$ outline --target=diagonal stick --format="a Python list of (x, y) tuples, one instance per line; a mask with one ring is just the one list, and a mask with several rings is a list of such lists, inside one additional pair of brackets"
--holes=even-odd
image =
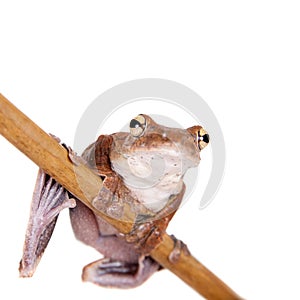
[[(97, 196), (98, 192), (102, 185), (101, 179), (86, 167), (82, 165), (75, 166), (69, 159), (67, 150), (59, 144), (19, 110), (2, 95), (0, 93), (0, 133), (11, 143), (47, 173), (51, 176), (97, 214), (103, 218), (123, 233), (129, 233), (133, 222), (122, 222), (109, 217), (97, 210), (92, 206), (91, 201)], [(151, 252), (151, 256), (160, 264), (175, 274), (200, 294), (207, 299), (242, 299), (223, 282), (199, 262), (192, 255), (186, 256), (182, 254), (177, 264), (173, 264), (169, 262), (168, 257), (173, 249), (174, 245), (172, 238), (165, 234), (161, 243), (158, 247)]]

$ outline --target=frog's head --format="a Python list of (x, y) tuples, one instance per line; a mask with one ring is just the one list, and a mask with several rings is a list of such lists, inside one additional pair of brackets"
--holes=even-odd
[(158, 152), (168, 156), (180, 156), (182, 160), (194, 162), (189, 167), (196, 166), (199, 162), (199, 153), (209, 144), (209, 134), (200, 126), (193, 126), (186, 129), (172, 128), (158, 124), (150, 117), (147, 115), (141, 114), (131, 120), (129, 127), (132, 138), (128, 140), (135, 146), (131, 147), (131, 151), (140, 151), (145, 148), (152, 153)]
[(129, 127), (130, 133), (128, 134), (122, 133), (114, 135), (114, 150), (111, 154), (111, 159), (113, 167), (124, 179), (130, 185), (134, 185), (138, 184), (144, 187), (163, 182), (167, 185), (175, 185), (181, 181), (187, 169), (198, 166), (200, 159), (200, 153), (206, 146), (209, 142), (209, 134), (200, 126), (195, 126), (185, 129), (167, 127), (156, 123), (152, 118), (145, 114), (141, 114), (130, 121)]

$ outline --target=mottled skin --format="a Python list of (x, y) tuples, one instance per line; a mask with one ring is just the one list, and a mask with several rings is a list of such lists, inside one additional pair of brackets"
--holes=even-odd
[[(128, 235), (123, 235), (78, 200), (73, 197), (51, 178), (42, 171), (39, 172), (36, 187), (34, 192), (29, 223), (26, 234), (23, 257), (20, 263), (20, 275), (24, 277), (32, 276), (53, 232), (58, 214), (63, 209), (69, 206), (71, 222), (76, 238), (86, 244), (93, 247), (103, 254), (104, 258), (90, 264), (83, 269), (83, 280), (92, 282), (99, 285), (122, 288), (136, 287), (142, 283), (153, 273), (161, 268), (159, 264), (152, 260), (149, 254), (160, 242), (169, 222), (181, 203), (185, 189), (183, 177), (187, 169), (198, 165), (200, 160), (199, 152), (204, 148), (209, 141), (208, 135), (201, 126), (196, 126), (186, 129), (170, 128), (156, 124), (148, 115), (139, 115), (130, 122), (130, 133), (117, 133), (110, 135), (101, 135), (96, 142), (89, 146), (82, 155), (83, 161), (103, 178), (103, 186), (92, 204), (98, 209), (112, 217), (122, 218), (124, 211), (124, 204), (129, 205), (136, 218), (132, 231)], [(187, 254), (187, 249), (176, 240), (174, 250), (170, 257), (171, 262), (176, 263), (182, 249)], [(75, 161), (76, 157), (71, 153), (70, 158)]]

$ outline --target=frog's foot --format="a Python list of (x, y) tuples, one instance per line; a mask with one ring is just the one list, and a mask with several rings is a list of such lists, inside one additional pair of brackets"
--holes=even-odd
[(176, 238), (174, 235), (171, 235), (171, 237), (174, 242), (174, 247), (171, 253), (170, 253), (168, 258), (171, 263), (175, 264), (179, 261), (181, 253), (182, 253), (187, 256), (190, 255), (190, 252), (186, 244), (185, 244), (181, 241), (177, 239)]
[(120, 179), (116, 176), (103, 176), (104, 178), (103, 183), (98, 195), (92, 200), (92, 205), (98, 210), (112, 218), (118, 219), (122, 219), (124, 212), (124, 205), (123, 200), (116, 192), (118, 189), (120, 183)]
[(149, 257), (141, 257), (139, 261), (134, 263), (125, 262), (114, 260), (108, 258), (104, 258), (100, 260), (94, 262), (86, 266), (83, 270), (82, 279), (104, 287), (108, 287), (123, 288), (123, 289), (136, 287), (140, 285), (145, 281), (156, 271), (160, 268), (159, 264), (154, 261)]
[(61, 143), (61, 139), (53, 134), (49, 133), (50, 136), (58, 143), (68, 151), (68, 156), (71, 162), (76, 166), (83, 165), (87, 165), (87, 164), (86, 160), (81, 157), (82, 156), (77, 155), (77, 154), (71, 147), (66, 145), (65, 143)]
[(64, 145), (68, 152), (68, 156), (71, 161), (75, 166), (84, 165), (86, 166), (87, 165), (87, 161), (82, 157), (77, 154), (70, 146), (66, 146)]
[(61, 141), (61, 139), (53, 134), (51, 133), (48, 134), (57, 142), (60, 143)]
[(40, 169), (38, 175), (35, 188), (33, 195), (31, 206), (30, 216), (26, 233), (22, 260), (21, 260), (19, 269), (21, 277), (28, 277), (32, 276), (50, 239), (56, 223), (58, 215), (64, 208), (72, 208), (76, 206), (76, 202), (75, 199), (69, 198), (67, 191), (53, 179)]
[(164, 218), (158, 220), (142, 223), (138, 223), (134, 225), (130, 233), (126, 234), (125, 236), (126, 242), (133, 243), (137, 251), (143, 255), (147, 255), (161, 243), (163, 235), (165, 232), (168, 222), (169, 221)]

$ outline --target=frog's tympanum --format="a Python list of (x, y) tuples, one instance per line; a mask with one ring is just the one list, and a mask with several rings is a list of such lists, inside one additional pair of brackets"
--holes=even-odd
[[(198, 166), (200, 159), (200, 151), (209, 143), (209, 137), (206, 131), (200, 126), (194, 126), (186, 129), (170, 128), (157, 124), (148, 115), (139, 115), (130, 122), (130, 133), (121, 132), (110, 135), (102, 135), (83, 152), (81, 159), (103, 179), (103, 185), (97, 197), (93, 200), (92, 205), (99, 210), (111, 217), (123, 219), (124, 213), (124, 207), (129, 207), (136, 220), (129, 234), (121, 234), (103, 219), (95, 215), (91, 209), (87, 207), (41, 170), (39, 172), (31, 206), (30, 218), (26, 233), (23, 256), (20, 265), (20, 276), (25, 277), (32, 276), (39, 261), (50, 239), (55, 226), (58, 215), (65, 208), (69, 208), (71, 222), (76, 238), (99, 251), (105, 257), (86, 266), (83, 270), (82, 279), (103, 286), (126, 288), (135, 287), (141, 284), (151, 275), (162, 267), (150, 257), (150, 253), (161, 241), (169, 222), (181, 203), (185, 190), (183, 177), (187, 169)], [(183, 255), (189, 252), (180, 241), (175, 240), (174, 250), (168, 259), (175, 264), (180, 256), (180, 249)], [(70, 158), (75, 161), (74, 153), (70, 152)]]

